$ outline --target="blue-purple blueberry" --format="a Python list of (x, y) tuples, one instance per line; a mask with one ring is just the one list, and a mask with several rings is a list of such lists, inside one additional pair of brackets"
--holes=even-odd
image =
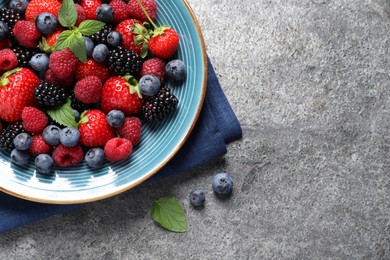
[(21, 150), (19, 150), (15, 148), (11, 152), (10, 158), (11, 156), (11, 161), (18, 165), (22, 166), (27, 165), (30, 157), (30, 155), (27, 151)]
[(92, 148), (88, 150), (85, 156), (85, 160), (88, 166), (93, 167), (97, 167), (103, 164), (104, 162), (105, 157), (104, 155), (104, 151), (102, 148), (96, 147), (97, 148)]
[(148, 96), (153, 96), (159, 92), (161, 85), (161, 83), (158, 77), (155, 77), (157, 76), (147, 74), (147, 75), (142, 76), (139, 81), (139, 89), (141, 93), (142, 94)]
[(105, 23), (110, 23), (113, 21), (114, 17), (114, 11), (112, 7), (108, 4), (104, 3), (97, 8), (96, 13), (96, 18), (101, 21)]
[(39, 154), (35, 159), (35, 166), (37, 171), (41, 173), (47, 174), (52, 172), (54, 168), (54, 161), (52, 157), (50, 155), (46, 154)]
[(218, 173), (213, 177), (212, 184), (213, 192), (214, 190), (215, 194), (221, 197), (224, 197), (229, 196), (232, 192), (234, 183), (231, 177), (228, 173)]
[(24, 14), (26, 10), (27, 6), (29, 2), (28, 0), (11, 0), (9, 4), (9, 8), (19, 13)]
[(108, 47), (104, 44), (99, 44), (94, 47), (92, 55), (93, 59), (98, 62), (104, 62), (108, 56), (109, 52), (109, 51)]
[(106, 120), (109, 125), (115, 128), (122, 126), (125, 120), (125, 116), (123, 112), (119, 110), (112, 110), (107, 113)]
[(56, 17), (52, 14), (48, 12), (43, 12), (36, 17), (35, 22), (36, 25), (39, 31), (43, 34), (49, 34), (55, 31), (57, 27), (57, 21)]
[(9, 28), (7, 24), (5, 22), (1, 21), (0, 22), (0, 40), (5, 39), (8, 37), (9, 32)]
[(204, 205), (205, 201), (205, 195), (202, 189), (198, 188), (195, 188), (190, 192), (189, 197), (190, 203), (195, 207), (199, 207)]
[(60, 134), (61, 130), (58, 126), (54, 125), (47, 125), (43, 131), (42, 135), (44, 139), (48, 144), (52, 145), (56, 145), (60, 144)]
[(174, 60), (169, 61), (166, 65), (165, 69), (166, 75), (169, 79), (176, 81), (180, 81), (184, 79), (186, 76), (186, 66), (183, 61), (182, 61), (178, 59), (174, 59)]
[(21, 150), (28, 150), (32, 143), (32, 138), (30, 134), (26, 133), (20, 133), (13, 139), (13, 143), (16, 149)]
[(88, 57), (92, 57), (92, 55), (94, 47), (95, 46), (93, 41), (88, 37), (83, 36), (85, 37), (83, 37), (85, 42), (86, 53)]
[(48, 68), (49, 64), (49, 60), (50, 60), (48, 55), (44, 53), (38, 53), (33, 55), (29, 62), (30, 66), (35, 70), (39, 72), (45, 72)]
[(80, 133), (79, 130), (73, 127), (66, 127), (60, 130), (60, 143), (68, 147), (72, 147), (76, 146), (79, 142), (80, 137)]
[(122, 40), (122, 35), (117, 31), (111, 31), (107, 36), (107, 42), (110, 46), (115, 47), (119, 46)]

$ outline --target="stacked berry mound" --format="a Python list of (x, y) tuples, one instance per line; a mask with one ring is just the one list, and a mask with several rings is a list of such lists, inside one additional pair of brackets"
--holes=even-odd
[(186, 67), (182, 61), (174, 58), (179, 42), (178, 33), (169, 26), (157, 26), (155, 22), (157, 8), (155, 0), (110, 1), (92, 0), (73, 1), (69, 0), (12, 0), (7, 8), (0, 8), (0, 150), (9, 154), (13, 163), (26, 166), (33, 159), (38, 172), (49, 174), (56, 168), (77, 164), (84, 160), (91, 167), (101, 166), (105, 161), (115, 162), (129, 157), (134, 147), (141, 141), (141, 124), (153, 121), (161, 121), (175, 110), (179, 101), (167, 83), (172, 81), (179, 82), (186, 77)]

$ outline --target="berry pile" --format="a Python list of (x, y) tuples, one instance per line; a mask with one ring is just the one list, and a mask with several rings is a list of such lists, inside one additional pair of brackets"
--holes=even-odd
[(167, 84), (170, 81), (181, 82), (186, 76), (186, 66), (182, 61), (174, 58), (179, 42), (179, 34), (169, 26), (156, 26), (155, 21), (157, 8), (155, 0), (134, 0), (130, 1), (116, 0), (107, 1), (95, 0), (57, 0), (12, 0), (7, 8), (0, 8), (0, 149), (9, 154), (12, 162), (18, 165), (25, 165), (33, 159), (38, 172), (49, 174), (57, 167), (63, 167), (79, 163), (84, 160), (89, 167), (98, 167), (106, 161), (114, 162), (128, 158), (134, 147), (139, 144), (141, 137), (141, 127), (143, 123), (162, 120), (175, 110), (179, 101)]

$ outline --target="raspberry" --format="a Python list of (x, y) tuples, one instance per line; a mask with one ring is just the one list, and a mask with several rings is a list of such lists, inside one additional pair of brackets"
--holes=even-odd
[(132, 116), (134, 117), (126, 117), (124, 122), (122, 126), (118, 127), (117, 129), (119, 136), (120, 136), (127, 139), (131, 141), (132, 145), (135, 146), (140, 141), (141, 135), (141, 124), (142, 126), (141, 120), (137, 117)]
[(113, 23), (117, 24), (124, 20), (126, 20), (128, 17), (128, 12), (127, 5), (124, 1), (120, 0), (112, 0), (110, 3), (110, 5), (114, 11), (114, 16)]
[(45, 74), (45, 78), (44, 81), (53, 85), (56, 85), (61, 87), (65, 89), (70, 89), (72, 86), (74, 79), (74, 77), (70, 77), (65, 79), (60, 79), (54, 75), (53, 71), (50, 69), (48, 69)]
[(102, 92), (102, 84), (100, 80), (97, 76), (89, 76), (77, 82), (74, 88), (74, 91), (76, 98), (82, 102), (87, 104), (96, 103), (100, 100)]
[(143, 76), (148, 74), (156, 76), (158, 79), (159, 77), (160, 82), (163, 83), (165, 78), (165, 70), (166, 62), (163, 60), (159, 58), (155, 57), (147, 60), (143, 63), (140, 74)]
[(41, 37), (41, 33), (38, 29), (33, 21), (17, 21), (15, 25), (12, 31), (12, 32), (14, 36), (22, 46), (29, 48), (33, 48), (37, 47), (38, 44)]
[(0, 51), (0, 66), (1, 70), (9, 70), (15, 68), (18, 64), (17, 56), (16, 55), (12, 50), (7, 48)]
[(119, 161), (126, 158), (131, 154), (132, 150), (132, 144), (130, 140), (124, 138), (120, 138), (116, 137), (111, 139), (105, 144), (104, 150), (105, 156), (108, 161), (113, 162)]
[(86, 20), (86, 14), (83, 7), (81, 5), (77, 4), (75, 4), (75, 5), (77, 12), (77, 20), (75, 26), (79, 26), (79, 25), (82, 21)]
[(7, 48), (13, 47), (12, 46), (12, 44), (10, 40), (8, 39), (3, 39), (1, 40), (0, 41), (0, 50)]
[(45, 142), (43, 137), (42, 134), (32, 135), (32, 143), (28, 150), (28, 151), (30, 154), (34, 155), (45, 154), (43, 153), (49, 154), (52, 148), (52, 146)]
[[(147, 21), (148, 19), (143, 11), (137, 1), (133, 0), (131, 0), (127, 5), (130, 18), (138, 19), (139, 20), (143, 21)], [(156, 16), (156, 11), (157, 9), (155, 0), (141, 0), (142, 5), (144, 6), (148, 14), (152, 20), (155, 20)]]
[(22, 111), (22, 116), (23, 126), (26, 131), (33, 134), (41, 133), (46, 126), (48, 122), (48, 118), (44, 112), (34, 107), (24, 107)]
[(79, 163), (83, 160), (84, 157), (82, 148), (79, 144), (73, 147), (67, 147), (61, 144), (54, 149), (52, 156), (54, 160), (54, 161), (58, 166), (63, 167), (68, 166)]
[(104, 64), (106, 63), (100, 63), (91, 58), (87, 58), (87, 60), (85, 63), (79, 62), (77, 67), (76, 74), (76, 80), (78, 81), (88, 76), (97, 76), (101, 81), (103, 84), (108, 78), (110, 73), (108, 67)]
[(64, 49), (66, 50), (56, 51), (50, 55), (50, 60), (49, 67), (57, 78), (64, 80), (70, 77), (73, 77), (76, 71), (78, 63), (78, 59), (76, 57), (69, 49)]

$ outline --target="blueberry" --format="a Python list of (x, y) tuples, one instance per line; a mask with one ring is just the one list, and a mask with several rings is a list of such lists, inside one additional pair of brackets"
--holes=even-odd
[(60, 130), (60, 141), (64, 146), (71, 147), (75, 146), (78, 144), (80, 137), (80, 133), (77, 128), (71, 127), (66, 127)]
[(92, 54), (94, 47), (94, 42), (89, 38), (84, 36), (86, 51), (88, 57), (91, 57), (92, 55)]
[(225, 197), (231, 194), (232, 193), (233, 185), (234, 184), (232, 179), (229, 174), (225, 173), (217, 173), (213, 178), (212, 182), (212, 186), (213, 190), (218, 196)]
[(47, 12), (43, 12), (37, 16), (35, 22), (38, 29), (41, 33), (45, 34), (49, 34), (53, 32), (54, 32), (57, 27), (57, 21), (56, 17), (52, 14)]
[(196, 188), (195, 188), (190, 192), (189, 197), (190, 203), (195, 207), (199, 207), (204, 205), (205, 199), (205, 195), (202, 189)]
[(102, 148), (96, 147), (98, 148), (92, 148), (88, 150), (85, 156), (85, 160), (88, 166), (93, 167), (97, 167), (103, 164), (105, 156), (104, 155), (104, 151)]
[(42, 135), (43, 137), (46, 142), (51, 145), (58, 145), (60, 142), (60, 134), (61, 130), (58, 126), (54, 125), (50, 125), (44, 128)]
[(11, 151), (11, 155), (10, 155), (12, 162), (13, 162), (18, 165), (22, 166), (27, 165), (30, 157), (29, 153), (26, 151), (22, 151), (15, 148)]
[(54, 161), (52, 157), (50, 155), (46, 154), (39, 154), (35, 159), (35, 165), (36, 169), (38, 172), (46, 174), (51, 172), (54, 168)]
[(45, 72), (47, 69), (49, 65), (49, 57), (47, 54), (43, 53), (38, 53), (34, 55), (29, 62), (30, 66), (37, 71), (41, 72)]
[(120, 44), (122, 40), (122, 36), (119, 32), (115, 31), (111, 31), (107, 36), (107, 42), (110, 46), (115, 47), (119, 46), (119, 44)]
[(93, 59), (97, 61), (98, 62), (104, 62), (106, 59), (109, 53), (109, 51), (106, 45), (104, 44), (99, 44), (94, 47), (92, 55)]
[(142, 94), (148, 96), (153, 96), (159, 92), (161, 84), (159, 79), (156, 76), (152, 75), (143, 75), (139, 81), (139, 89)]
[(112, 110), (107, 114), (106, 119), (108, 124), (113, 127), (119, 127), (123, 125), (125, 118), (125, 116), (123, 112), (119, 110)]
[(20, 133), (13, 139), (13, 143), (16, 149), (21, 150), (28, 150), (32, 143), (32, 138), (30, 134), (26, 133)]
[(114, 11), (112, 7), (108, 4), (103, 4), (99, 6), (96, 11), (96, 15), (97, 19), (101, 21), (106, 23), (110, 23), (113, 21), (114, 15)]
[(6, 39), (9, 33), (9, 28), (7, 24), (5, 22), (1, 21), (0, 22), (0, 40), (5, 39)]
[(20, 13), (23, 14), (25, 13), (27, 6), (29, 2), (30, 1), (24, 0), (11, 0), (9, 4), (9, 8), (14, 10), (15, 11)]
[(73, 113), (75, 118), (75, 120), (77, 123), (80, 119), (80, 115), (79, 111), (78, 111), (75, 109), (73, 109)]
[(172, 60), (167, 63), (165, 68), (166, 74), (167, 77), (173, 80), (178, 81), (182, 80), (185, 78), (186, 74), (186, 67), (183, 61), (176, 59), (174, 60)]

